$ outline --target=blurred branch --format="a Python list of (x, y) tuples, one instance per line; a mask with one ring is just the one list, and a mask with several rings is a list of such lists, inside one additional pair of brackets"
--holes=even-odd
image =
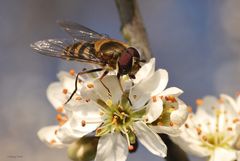
[[(141, 17), (139, 9), (136, 0), (115, 0), (118, 10), (122, 26), (121, 27), (121, 31), (125, 39), (133, 46), (139, 49), (140, 49), (143, 54), (144, 57), (148, 60), (150, 59), (152, 55), (150, 49), (146, 31), (144, 27), (143, 21)], [(184, 151), (171, 141), (167, 135), (163, 135), (161, 134), (160, 136), (166, 144), (168, 148), (168, 154), (166, 158), (164, 158), (168, 161), (174, 161), (179, 160), (184, 161), (188, 161), (187, 155), (186, 155)]]
[(133, 46), (140, 50), (146, 60), (148, 60), (150, 59), (152, 54), (150, 49), (146, 31), (144, 27), (143, 23), (139, 10), (136, 0), (115, 0), (118, 10), (119, 13), (122, 26), (121, 27), (121, 31), (125, 39)]
[(176, 160), (185, 161), (189, 161), (189, 160), (186, 154), (179, 146), (172, 142), (168, 136), (164, 134), (160, 134), (160, 136), (163, 140), (167, 146), (168, 148), (167, 157), (165, 159), (168, 161), (178, 161)]

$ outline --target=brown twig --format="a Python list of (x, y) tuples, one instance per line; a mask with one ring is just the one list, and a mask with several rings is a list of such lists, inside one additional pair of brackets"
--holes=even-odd
[(147, 34), (143, 24), (142, 18), (141, 18), (138, 6), (136, 1), (134, 0), (115, 0), (119, 13), (122, 26), (121, 27), (121, 31), (124, 37), (129, 43), (131, 45), (135, 47), (140, 50), (146, 60), (149, 60), (151, 57), (151, 51), (149, 47), (149, 43), (147, 38)]
[[(144, 27), (144, 26), (136, 0), (115, 0), (118, 10), (120, 16), (121, 24), (122, 24), (121, 29), (123, 36), (131, 45), (137, 48), (142, 51), (144, 57), (148, 60), (150, 59), (152, 55), (150, 49), (146, 31)], [(166, 158), (164, 158), (168, 161), (174, 161), (178, 160), (185, 161), (189, 161), (184, 151), (171, 141), (167, 135), (162, 135), (163, 134), (160, 135), (168, 147), (168, 154)]]

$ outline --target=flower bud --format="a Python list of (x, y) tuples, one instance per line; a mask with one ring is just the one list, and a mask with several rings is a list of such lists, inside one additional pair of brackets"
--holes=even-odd
[(96, 154), (98, 141), (99, 139), (98, 137), (90, 136), (86, 136), (88, 137), (84, 137), (73, 143), (69, 146), (68, 151), (68, 156), (71, 160), (76, 161), (89, 161), (94, 160)]

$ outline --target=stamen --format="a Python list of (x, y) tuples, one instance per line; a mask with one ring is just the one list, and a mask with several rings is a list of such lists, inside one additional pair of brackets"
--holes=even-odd
[(112, 100), (108, 99), (106, 102), (106, 104), (110, 107), (111, 107), (113, 103), (112, 104)]
[(165, 97), (166, 101), (168, 101), (173, 102), (171, 103), (177, 102), (175, 97), (173, 96), (167, 96)]
[(62, 94), (67, 94), (68, 92), (69, 91), (65, 88), (65, 90), (64, 88), (62, 92), (64, 93)]
[(83, 119), (81, 123), (83, 128), (84, 126), (85, 128), (86, 123), (85, 119), (84, 121)]
[(48, 143), (52, 144), (56, 143), (56, 140), (53, 139)]
[(199, 106), (203, 105), (203, 100), (201, 99), (197, 99), (196, 101), (196, 105)]
[(133, 145), (129, 145), (128, 147), (129, 151), (133, 151), (134, 150), (134, 146)]
[(233, 118), (233, 123), (236, 123), (240, 121), (238, 120), (240, 119), (236, 118), (234, 120)]
[(157, 97), (155, 96), (152, 97), (153, 102), (157, 102)]
[(185, 127), (185, 128), (189, 128), (189, 126), (186, 122)]
[(196, 130), (198, 135), (201, 135), (202, 131), (201, 129), (197, 127)]
[(78, 95), (75, 99), (78, 101), (82, 100), (83, 99), (79, 96)]
[(188, 108), (188, 112), (191, 113), (192, 113), (192, 107), (189, 106)]
[(61, 106), (57, 108), (56, 111), (60, 113), (62, 113), (64, 110), (63, 106)]
[(86, 87), (90, 88), (94, 88), (94, 84), (90, 83), (86, 85), (88, 86)]
[(73, 76), (75, 75), (75, 70), (74, 69), (70, 69), (69, 72), (70, 75)]

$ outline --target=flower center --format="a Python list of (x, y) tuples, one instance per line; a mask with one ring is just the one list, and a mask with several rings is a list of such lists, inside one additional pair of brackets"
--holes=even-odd
[(133, 149), (131, 144), (135, 144), (136, 142), (136, 137), (133, 128), (133, 123), (137, 121), (141, 120), (145, 112), (145, 109), (137, 111), (134, 110), (129, 101), (127, 96), (123, 95), (121, 99), (118, 103), (114, 104), (113, 104), (111, 100), (104, 101), (102, 100), (98, 100), (97, 103), (102, 107), (102, 116), (104, 120), (103, 124), (98, 128), (96, 132), (96, 136), (102, 136), (107, 134), (116, 132), (117, 133), (121, 133), (126, 136), (129, 145), (129, 149)]

